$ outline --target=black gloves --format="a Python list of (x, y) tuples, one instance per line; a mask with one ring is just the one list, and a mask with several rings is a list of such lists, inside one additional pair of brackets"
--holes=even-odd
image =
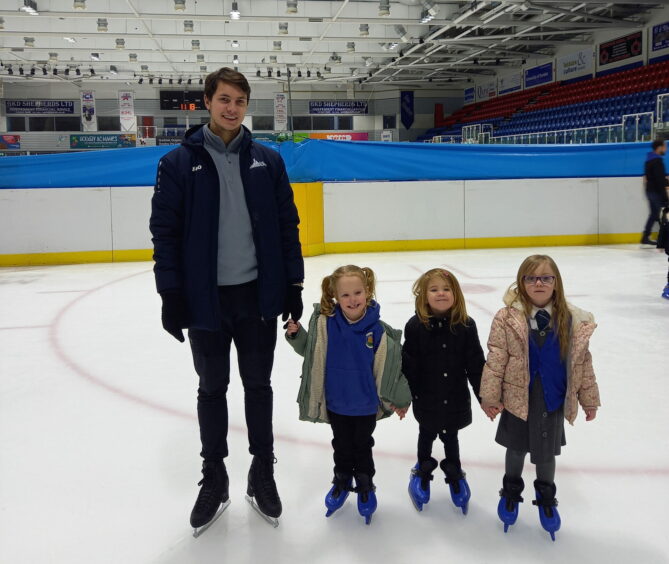
[(182, 329), (187, 327), (188, 321), (187, 305), (185, 299), (180, 291), (176, 290), (169, 290), (161, 292), (162, 304), (162, 312), (161, 317), (163, 328), (180, 342), (185, 340)]
[[(302, 292), (303, 288), (299, 285), (292, 284), (287, 287), (282, 316), (282, 321), (287, 321), (290, 317), (293, 321), (297, 321), (301, 318), (303, 311)], [(286, 327), (284, 324), (284, 330)]]

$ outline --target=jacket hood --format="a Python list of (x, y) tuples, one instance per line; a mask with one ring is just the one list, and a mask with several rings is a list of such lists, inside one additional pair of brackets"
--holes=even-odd
[[(568, 302), (567, 305), (571, 314), (572, 322), (572, 327), (574, 327), (581, 323), (590, 323), (594, 324), (595, 320), (593, 314), (579, 308)], [(524, 316), (525, 315), (523, 306), (515, 291), (511, 288), (506, 291), (503, 300), (505, 305), (518, 311)]]
[(657, 152), (651, 151), (647, 154), (646, 161), (647, 162), (648, 162), (654, 159), (659, 158), (663, 158), (663, 156), (656, 153)]

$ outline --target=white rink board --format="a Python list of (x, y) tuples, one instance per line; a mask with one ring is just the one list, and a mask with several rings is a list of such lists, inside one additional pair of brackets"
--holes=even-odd
[(464, 238), (464, 193), (464, 181), (414, 181), (402, 182), (323, 183), (324, 231), (325, 242), (343, 242)]
[(626, 233), (641, 232), (649, 212), (649, 208), (643, 186), (641, 177), (637, 178), (605, 178), (599, 179), (599, 233)]
[(113, 250), (139, 250), (152, 248), (151, 235), (149, 229), (149, 222), (151, 210), (151, 200), (153, 193), (153, 186), (139, 186), (135, 187), (115, 187), (111, 189), (112, 225)]
[(598, 234), (597, 179), (515, 179), (513, 180), (493, 180), (467, 181), (465, 185), (465, 238)]
[(32, 189), (0, 189), (0, 254), (43, 253), (89, 251), (107, 250), (112, 248), (111, 229), (111, 214), (109, 188), (36, 188)]

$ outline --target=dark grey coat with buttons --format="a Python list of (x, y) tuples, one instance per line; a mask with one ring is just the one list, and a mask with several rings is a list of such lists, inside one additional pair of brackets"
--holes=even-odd
[(451, 330), (449, 318), (430, 318), (430, 326), (426, 327), (417, 316), (413, 316), (405, 326), (405, 340), (402, 351), (402, 370), (408, 381), (412, 394), (413, 412), (420, 425), (433, 432), (451, 432), (464, 428), (472, 422), (471, 396), (467, 385), (469, 381), (478, 402), (482, 370), (485, 362), (483, 351), (479, 341), (476, 325), (472, 318), (468, 318), (467, 325), (457, 325)]

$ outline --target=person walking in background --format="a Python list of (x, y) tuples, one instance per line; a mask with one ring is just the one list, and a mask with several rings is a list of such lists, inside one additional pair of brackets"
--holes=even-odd
[(647, 156), (644, 168), (644, 186), (650, 209), (648, 218), (645, 225), (641, 240), (642, 245), (643, 244), (656, 246), (656, 241), (650, 239), (650, 235), (655, 222), (659, 221), (660, 210), (665, 206), (669, 205), (669, 198), (667, 193), (667, 189), (669, 182), (664, 164), (663, 157), (666, 153), (666, 144), (664, 140), (659, 139), (652, 142), (652, 149)]
[[(425, 272), (414, 284), (415, 314), (406, 324), (402, 356), (402, 369), (411, 389), (414, 415), (419, 423), (417, 462), (410, 473), (409, 494), (418, 512), (430, 500), (430, 481), (438, 464), (444, 473), (454, 503), (466, 515), (471, 492), (461, 465), (458, 431), (472, 423), (471, 396), (467, 385), (468, 381), (478, 402), (484, 357), (474, 320), (468, 316), (464, 296), (456, 277), (446, 269), (436, 268)], [(445, 457), (439, 465), (432, 455), (432, 447), (437, 435), (444, 446)]]
[(159, 162), (150, 222), (154, 251), (156, 285), (162, 299), (162, 323), (165, 330), (183, 343), (183, 328), (187, 328), (194, 364), (199, 380), (197, 407), (203, 458), (201, 488), (190, 517), (196, 536), (216, 519), (228, 504), (228, 477), (224, 461), (228, 454), (227, 433), (228, 429), (227, 392), (229, 382), (231, 342), (235, 343), (245, 399), (245, 414), (252, 461), (248, 477), (247, 498), (256, 510), (276, 526), (282, 509), (273, 474), (274, 455), (272, 422), (273, 394), (270, 381), (277, 335), (277, 316), (299, 320), (303, 309), (301, 296), (304, 268), (298, 233), (299, 220), (284, 163), (278, 153), (254, 142), (249, 130), (242, 125), (250, 100), (250, 86), (244, 75), (227, 67), (206, 76), (203, 99), (211, 117), (208, 124), (191, 127), (181, 145), (164, 156)]
[(553, 259), (546, 255), (532, 255), (524, 260), (519, 268), (516, 279), (504, 297), (505, 307), (499, 310), (493, 319), (488, 342), (489, 351), (481, 382), (482, 406), (491, 420), (502, 412), (495, 440), (506, 449), (505, 471), (497, 514), (504, 524), (505, 533), (516, 521), (524, 485), (522, 474), (525, 458), (528, 452), (537, 471), (534, 486), (541, 525), (554, 539), (562, 523), (557, 508), (555, 477), (556, 459), (565, 443), (564, 418), (573, 424), (577, 416), (579, 402), (585, 412), (587, 422), (595, 419), (601, 401), (589, 350), (589, 340), (596, 327), (593, 315), (566, 302), (561, 275)]

